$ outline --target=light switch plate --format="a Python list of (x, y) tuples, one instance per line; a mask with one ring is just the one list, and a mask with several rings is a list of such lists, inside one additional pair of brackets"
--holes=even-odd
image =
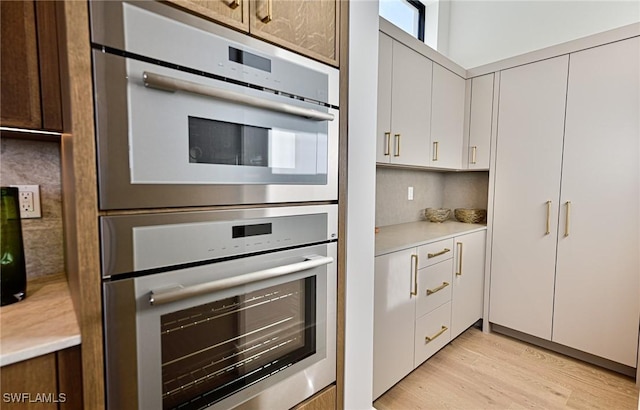
[(19, 190), (19, 199), (20, 215), (21, 219), (37, 218), (41, 218), (41, 207), (40, 198), (39, 185), (10, 185), (13, 187), (17, 187)]

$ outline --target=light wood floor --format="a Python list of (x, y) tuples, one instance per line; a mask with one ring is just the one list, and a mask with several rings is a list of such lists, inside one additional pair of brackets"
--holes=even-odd
[(449, 409), (579, 409), (638, 410), (638, 389), (632, 379), (496, 333), (485, 334), (476, 328), (470, 328), (374, 402), (374, 407), (378, 410)]

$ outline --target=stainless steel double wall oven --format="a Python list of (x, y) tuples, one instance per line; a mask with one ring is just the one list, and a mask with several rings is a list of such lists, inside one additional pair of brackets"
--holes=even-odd
[(100, 221), (101, 235), (107, 405), (111, 409), (230, 409), (287, 409), (336, 381), (336, 252), (337, 244), (338, 70), (157, 2), (90, 2), (100, 208), (104, 211)]

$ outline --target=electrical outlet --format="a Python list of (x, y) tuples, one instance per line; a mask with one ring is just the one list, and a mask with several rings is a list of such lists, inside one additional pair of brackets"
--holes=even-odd
[(414, 198), (414, 190), (412, 186), (408, 187), (408, 200), (413, 200)]
[(19, 196), (20, 216), (22, 219), (37, 218), (41, 218), (41, 207), (40, 200), (39, 185), (10, 185), (13, 187), (17, 187), (19, 190)]

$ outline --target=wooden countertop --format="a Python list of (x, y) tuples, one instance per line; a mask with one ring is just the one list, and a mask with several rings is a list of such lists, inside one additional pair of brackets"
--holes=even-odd
[(80, 331), (65, 276), (60, 274), (37, 278), (27, 283), (27, 297), (22, 301), (0, 308), (0, 366), (4, 366), (80, 344), (81, 340)]
[(475, 224), (463, 223), (450, 220), (442, 223), (436, 223), (425, 221), (413, 222), (379, 227), (379, 231), (375, 236), (375, 256), (379, 256), (385, 254), (418, 246), (436, 241), (482, 230), (486, 230), (486, 224)]

